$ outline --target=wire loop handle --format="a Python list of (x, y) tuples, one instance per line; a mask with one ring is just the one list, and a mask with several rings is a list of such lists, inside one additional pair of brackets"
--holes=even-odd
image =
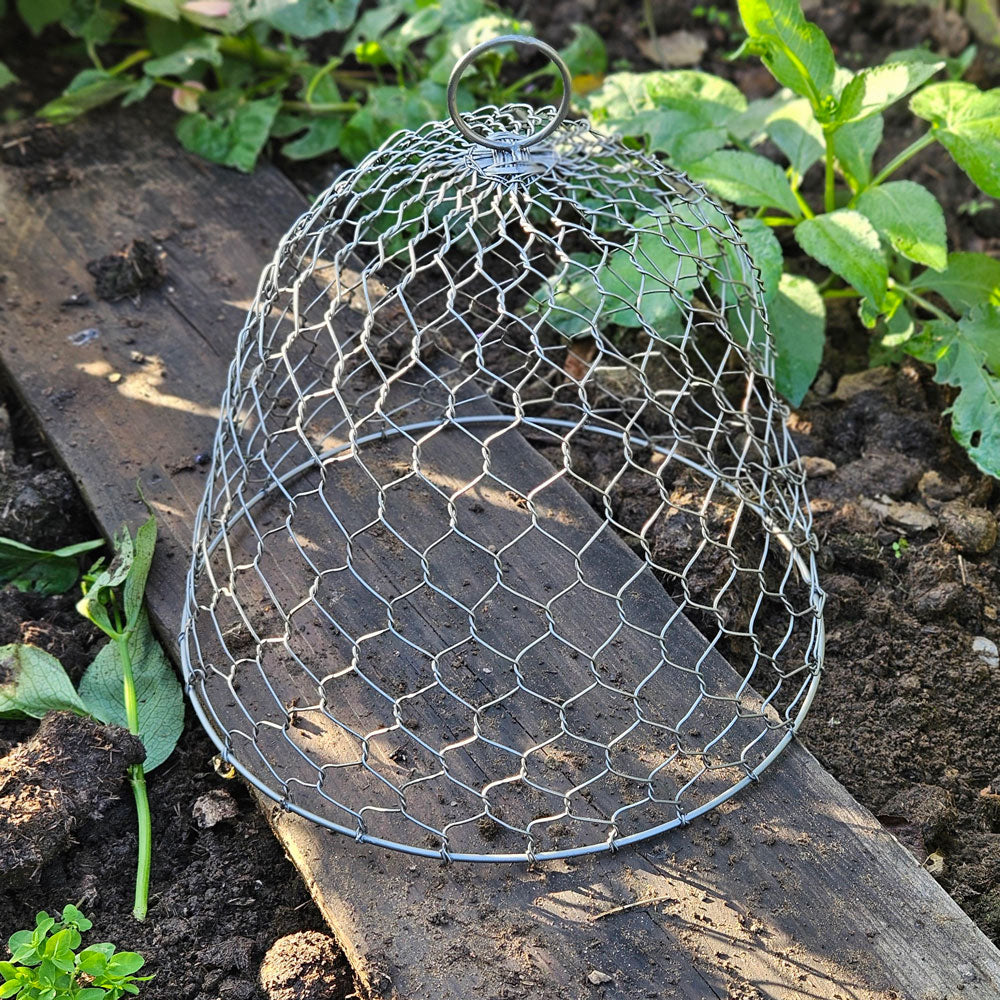
[[(538, 144), (554, 132), (564, 120), (570, 108), (572, 84), (569, 68), (557, 51), (546, 43), (528, 36), (512, 34), (495, 37), (472, 48), (455, 65), (449, 78), (447, 90), (447, 103), (449, 114), (461, 134), (470, 141), (495, 150), (508, 150), (521, 149)], [(560, 72), (563, 86), (563, 95), (555, 116), (545, 127), (533, 134), (522, 139), (506, 137), (502, 140), (495, 140), (475, 132), (464, 121), (457, 107), (457, 97), (458, 85), (465, 70), (483, 53), (498, 46), (512, 43), (535, 48), (549, 58)]]

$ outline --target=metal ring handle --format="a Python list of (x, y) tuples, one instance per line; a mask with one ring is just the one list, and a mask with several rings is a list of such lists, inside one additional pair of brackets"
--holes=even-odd
[[(539, 143), (554, 132), (566, 117), (570, 107), (572, 83), (569, 68), (557, 51), (546, 43), (532, 37), (521, 35), (503, 35), (479, 44), (467, 52), (454, 67), (449, 78), (447, 90), (447, 103), (449, 114), (461, 134), (471, 141), (495, 150), (508, 150), (527, 147)], [(476, 133), (463, 120), (457, 108), (457, 92), (460, 79), (466, 69), (482, 53), (498, 46), (511, 43), (525, 45), (537, 49), (549, 58), (557, 67), (562, 78), (563, 88), (562, 99), (553, 120), (541, 130), (518, 141), (497, 141)]]

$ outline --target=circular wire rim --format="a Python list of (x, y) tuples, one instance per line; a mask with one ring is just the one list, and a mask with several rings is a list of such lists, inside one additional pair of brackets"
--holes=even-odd
[[(184, 682), (197, 718), (219, 751), (223, 761), (233, 767), (250, 785), (288, 811), (363, 844), (392, 849), (408, 855), (445, 861), (519, 863), (562, 860), (624, 848), (686, 825), (725, 802), (759, 778), (789, 744), (810, 709), (820, 682), (825, 654), (825, 628), (822, 593), (818, 586), (814, 555), (810, 554), (808, 563), (784, 532), (775, 529), (760, 506), (739, 495), (735, 486), (698, 463), (637, 436), (629, 435), (630, 444), (650, 448), (707, 476), (744, 501), (791, 556), (802, 582), (810, 588), (811, 603), (818, 623), (815, 642), (815, 667), (804, 698), (785, 735), (758, 765), (737, 782), (699, 806), (651, 828), (620, 838), (611, 837), (598, 843), (551, 851), (498, 854), (482, 854), (449, 851), (446, 846), (436, 850), (369, 835), (321, 816), (288, 800), (230, 755), (227, 739), (218, 733), (223, 728), (208, 700), (196, 686), (196, 672), (192, 664), (189, 637), (197, 609), (194, 596), (199, 564), (193, 561), (187, 579), (187, 596), (182, 617), (179, 645)], [(252, 497), (224, 528), (231, 531), (251, 510), (278, 487), (352, 447), (348, 442), (322, 453), (292, 469)], [(379, 431), (356, 440), (353, 447), (401, 434), (444, 426), (508, 421), (508, 415), (459, 416), (447, 421), (426, 421)], [(522, 417), (522, 422), (529, 427), (576, 426), (571, 422), (552, 418)], [(579, 429), (617, 438), (622, 434), (597, 424), (588, 424)], [(221, 531), (204, 547), (205, 556), (211, 555), (225, 536)], [(195, 525), (196, 539), (203, 523), (203, 508), (199, 508)]]
[[(449, 77), (447, 88), (447, 106), (450, 117), (462, 135), (470, 141), (494, 150), (512, 152), (538, 144), (552, 134), (564, 120), (570, 109), (572, 84), (569, 68), (557, 51), (546, 43), (529, 36), (514, 34), (507, 34), (488, 40), (472, 48), (456, 63)], [(553, 119), (539, 131), (523, 138), (509, 137), (502, 141), (491, 139), (474, 131), (464, 120), (457, 106), (458, 83), (465, 70), (483, 53), (500, 45), (513, 43), (537, 49), (550, 59), (559, 70), (563, 85), (562, 98)]]

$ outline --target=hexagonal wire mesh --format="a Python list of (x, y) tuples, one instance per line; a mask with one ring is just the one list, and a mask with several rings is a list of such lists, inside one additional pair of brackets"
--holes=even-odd
[(819, 676), (823, 652), (822, 593), (817, 585), (808, 502), (772, 380), (773, 361), (759, 278), (740, 232), (698, 185), (579, 121), (564, 122), (562, 109), (490, 108), (394, 136), (324, 193), (281, 241), (238, 339), (195, 539), (182, 636), (186, 683), (198, 715), (226, 758), (256, 787), (296, 812), (356, 838), (420, 855), (465, 860), (526, 860), (570, 856), (624, 845), (686, 823), (757, 779), (785, 746), (808, 710)]

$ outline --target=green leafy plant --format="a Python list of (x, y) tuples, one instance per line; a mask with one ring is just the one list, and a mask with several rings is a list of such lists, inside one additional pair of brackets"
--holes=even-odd
[(64, 593), (74, 586), (80, 577), (79, 556), (100, 547), (105, 543), (100, 539), (79, 543), (54, 550), (40, 550), (8, 538), (0, 538), (0, 586), (11, 585), (21, 591), (31, 591), (47, 595)]
[(892, 543), (892, 548), (894, 555), (897, 560), (902, 558), (908, 551), (910, 547), (909, 541), (904, 537), (900, 537)]
[[(283, 155), (301, 160), (335, 150), (355, 162), (399, 128), (414, 127), (446, 115), (445, 86), (453, 64), (474, 44), (505, 33), (531, 33), (531, 24), (500, 11), (488, 0), (383, 0), (360, 13), (360, 0), (46, 0), (16, 0), (17, 11), (34, 34), (56, 23), (75, 38), (89, 66), (76, 75), (63, 94), (39, 110), (41, 117), (64, 123), (115, 99), (128, 106), (144, 99), (156, 88), (167, 88), (183, 114), (176, 125), (177, 137), (186, 148), (214, 162), (249, 172), (269, 139), (281, 140)], [(506, 85), (501, 80), (501, 69), (515, 55), (511, 46), (485, 56), (463, 79), (460, 106), (507, 101), (529, 83), (555, 83), (554, 69), (549, 66)], [(562, 51), (574, 74), (603, 72), (603, 45), (590, 29), (577, 27), (575, 40)], [(13, 75), (0, 66), (0, 86)]]
[(139, 839), (134, 914), (139, 921), (146, 917), (152, 851), (150, 814), (145, 775), (170, 757), (183, 728), (184, 707), (181, 686), (163, 650), (153, 635), (144, 605), (144, 590), (156, 542), (156, 520), (152, 514), (133, 536), (124, 526), (114, 540), (115, 558), (105, 569), (99, 563), (84, 579), (84, 595), (77, 608), (109, 638), (82, 676), (77, 692), (59, 661), (43, 650), (22, 643), (0, 647), (0, 718), (23, 717), (41, 718), (49, 710), (67, 710), (95, 718), (102, 723), (120, 725), (141, 738), (146, 751), (145, 763), (129, 767), (129, 779), (136, 805)]
[[(913, 156), (934, 143), (940, 144), (986, 196), (1000, 197), (1000, 89), (987, 91), (957, 79), (969, 65), (974, 49), (955, 60), (939, 59), (924, 48), (897, 52), (885, 64), (853, 72), (838, 65), (824, 32), (805, 18), (797, 0), (738, 0), (747, 37), (738, 54), (758, 56), (783, 88), (774, 96), (748, 103), (738, 89), (723, 79), (697, 71), (615, 73), (578, 102), (598, 126), (615, 130), (665, 155), (718, 196), (750, 211), (737, 223), (759, 268), (777, 354), (776, 387), (796, 405), (817, 374), (825, 338), (827, 301), (856, 299), (862, 323), (874, 331), (882, 351), (905, 352), (936, 366), (936, 379), (959, 389), (950, 410), (953, 434), (983, 471), (1000, 476), (1000, 261), (979, 253), (948, 252), (944, 212), (932, 193), (915, 181), (893, 177)], [(906, 98), (914, 115), (930, 125), (916, 140), (876, 170), (883, 134), (883, 111)], [(798, 248), (827, 272), (819, 281), (787, 270), (775, 229), (792, 229)], [(756, 150), (767, 139), (781, 156), (780, 164)], [(804, 183), (808, 175), (823, 178), (813, 194)], [(953, 79), (933, 81), (943, 72)]]
[(58, 919), (43, 911), (37, 913), (35, 927), (15, 932), (8, 941), (12, 961), (0, 961), (0, 976), (4, 977), (0, 990), (0, 1000), (116, 1000), (127, 995), (137, 995), (140, 990), (139, 983), (151, 980), (153, 976), (136, 976), (146, 960), (136, 952), (118, 952), (112, 943), (97, 943), (77, 952), (82, 942), (81, 932), (89, 931), (93, 925), (75, 905), (67, 904)]

